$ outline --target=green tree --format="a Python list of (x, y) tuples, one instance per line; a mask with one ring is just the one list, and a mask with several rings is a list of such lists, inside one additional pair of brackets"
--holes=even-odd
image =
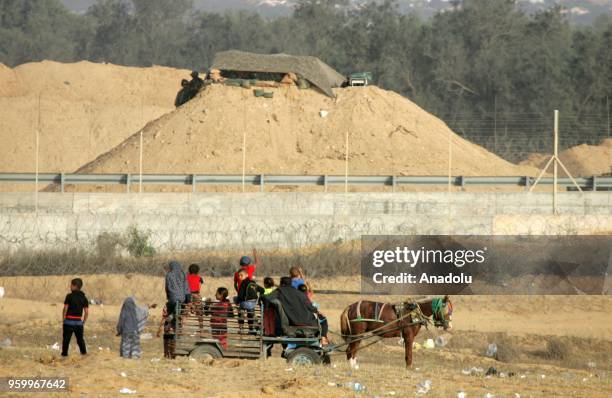
[(78, 33), (78, 16), (71, 13), (57, 0), (2, 0), (0, 4), (0, 60), (11, 66), (26, 62), (47, 59), (62, 61), (70, 61), (74, 59), (76, 38)]

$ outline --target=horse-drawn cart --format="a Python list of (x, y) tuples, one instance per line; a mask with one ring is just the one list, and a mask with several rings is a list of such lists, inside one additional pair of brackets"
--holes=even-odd
[(253, 359), (266, 358), (269, 354), (273, 345), (282, 345), (284, 349), (283, 355), (291, 365), (299, 365), (329, 363), (329, 357), (321, 342), (321, 336), (319, 328), (293, 326), (284, 330), (290, 333), (279, 337), (267, 336), (265, 332), (263, 306), (256, 306), (252, 311), (240, 310), (236, 307), (220, 307), (218, 303), (209, 303), (203, 302), (178, 305), (175, 314), (175, 355), (188, 355), (196, 359), (209, 358), (230, 358)]

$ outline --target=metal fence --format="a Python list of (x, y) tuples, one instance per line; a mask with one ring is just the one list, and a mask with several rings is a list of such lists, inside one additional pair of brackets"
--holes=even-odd
[[(489, 117), (475, 117), (459, 114), (455, 115), (447, 114), (440, 116), (453, 131), (468, 140), (513, 163), (518, 163), (525, 160), (533, 153), (551, 153), (554, 144), (552, 132), (553, 128), (551, 115), (527, 114), (512, 113), (506, 114), (500, 112)], [(605, 139), (612, 137), (609, 113), (594, 115), (569, 115), (561, 112), (559, 118), (559, 145), (558, 150), (562, 151), (581, 144), (598, 145)]]
[[(309, 175), (232, 175), (210, 174), (99, 174), (33, 173), (0, 173), (0, 183), (54, 184), (59, 188), (60, 192), (64, 192), (67, 185), (91, 184), (96, 185), (124, 185), (126, 192), (131, 192), (134, 186), (149, 185), (177, 185), (190, 186), (195, 193), (200, 185), (245, 185), (259, 186), (261, 192), (265, 191), (266, 186), (290, 185), (295, 186), (321, 186), (326, 192), (329, 186), (362, 186), (381, 187), (420, 186), (428, 185), (464, 187), (474, 185), (501, 187), (506, 186), (523, 187), (528, 191), (535, 182), (535, 177), (525, 176), (493, 177), (485, 176), (369, 176)], [(591, 176), (575, 178), (576, 183), (584, 190), (597, 191), (607, 191), (612, 189), (612, 177)], [(572, 189), (575, 185), (570, 178), (557, 178), (557, 186)], [(554, 177), (544, 177), (539, 180), (539, 185), (554, 185)]]

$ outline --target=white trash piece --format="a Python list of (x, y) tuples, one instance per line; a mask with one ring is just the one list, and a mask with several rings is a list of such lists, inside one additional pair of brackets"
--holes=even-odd
[(435, 346), (438, 347), (442, 347), (446, 346), (448, 342), (447, 341), (444, 336), (437, 336), (435, 340)]
[(416, 390), (417, 394), (423, 395), (427, 393), (428, 393), (432, 386), (432, 381), (430, 380), (424, 380), (417, 385), (417, 389)]
[(125, 372), (121, 372), (120, 375), (120, 376), (125, 378), (126, 376), (127, 378), (127, 374)]
[(319, 115), (323, 118), (327, 117), (329, 112), (326, 110), (320, 110)]
[(1, 287), (0, 285), (0, 299), (4, 297), (5, 293), (5, 291), (4, 287)]
[(429, 338), (431, 339), (427, 339), (423, 344), (423, 348), (430, 349), (431, 349), (435, 348), (435, 344), (433, 339)]
[(60, 350), (60, 346), (58, 342), (55, 342), (51, 347), (50, 345), (50, 349), (58, 351)]
[(358, 393), (362, 392), (366, 389), (365, 388), (361, 383), (357, 382), (350, 381), (350, 382), (345, 383), (345, 387)]
[(140, 336), (142, 341), (143, 340), (149, 340), (153, 338), (152, 334), (150, 333), (143, 333)]
[(486, 356), (489, 357), (495, 357), (497, 353), (497, 345), (494, 343), (492, 343), (488, 345), (486, 352)]
[(6, 348), (11, 346), (12, 344), (12, 343), (11, 339), (7, 337), (7, 338), (3, 339), (5, 340), (0, 341), (0, 348)]
[(457, 398), (467, 398), (467, 393), (466, 393), (462, 391), (461, 391), (457, 393)]
[(121, 394), (136, 394), (137, 391), (136, 390), (132, 390), (126, 387), (124, 387), (119, 390), (120, 395)]

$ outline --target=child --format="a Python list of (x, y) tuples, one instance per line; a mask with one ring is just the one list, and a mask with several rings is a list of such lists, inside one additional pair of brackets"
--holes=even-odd
[(202, 277), (199, 274), (200, 269), (198, 264), (191, 264), (188, 269), (187, 279), (191, 293), (191, 297), (192, 301), (201, 301), (201, 297), (200, 293), (201, 287), (204, 282)]
[[(277, 336), (282, 334), (280, 327), (280, 321), (277, 321), (276, 312), (275, 308), (267, 304), (264, 310), (264, 334), (267, 336)], [(264, 291), (263, 295), (266, 296), (272, 293), (276, 288), (274, 279), (270, 277), (266, 277), (264, 280)], [(268, 350), (268, 356), (271, 356), (271, 345)]]
[[(264, 289), (248, 277), (248, 271), (242, 268), (238, 273), (239, 288), (237, 297), (236, 298), (236, 303), (238, 304), (241, 311), (241, 316), (245, 311), (247, 315), (249, 327), (249, 333), (254, 331), (253, 325), (254, 311), (258, 301), (259, 295), (264, 293)], [(238, 324), (242, 325), (243, 321)]]
[(74, 332), (81, 355), (86, 355), (87, 351), (84, 339), (84, 324), (88, 317), (88, 299), (81, 290), (83, 283), (81, 278), (76, 278), (71, 281), (70, 288), (71, 292), (65, 298), (62, 317), (63, 321), (63, 339), (61, 356), (68, 357), (69, 343)]
[(212, 335), (218, 340), (223, 348), (227, 348), (227, 319), (230, 317), (234, 317), (233, 308), (231, 303), (228, 298), (229, 292), (227, 288), (223, 287), (219, 287), (215, 294), (216, 302), (207, 301), (206, 312), (209, 312), (211, 316), (210, 323), (212, 331)]
[(312, 289), (309, 283), (305, 281), (305, 276), (302, 268), (298, 266), (294, 266), (290, 268), (291, 286), (297, 289), (301, 285), (305, 285), (307, 289), (307, 294), (309, 299), (312, 299)]
[(164, 357), (170, 359), (174, 359), (174, 318), (172, 314), (168, 309), (168, 305), (165, 305), (162, 311), (162, 318), (157, 333), (157, 337), (160, 337), (163, 329), (163, 339)]
[(267, 295), (273, 292), (276, 288), (274, 279), (270, 277), (265, 277), (263, 282), (264, 286), (264, 295)]
[(187, 281), (189, 286), (189, 289), (191, 294), (190, 311), (193, 314), (198, 315), (198, 320), (200, 328), (201, 332), (203, 328), (202, 303), (200, 291), (203, 283), (203, 278), (199, 274), (200, 269), (198, 264), (191, 264), (188, 269)]
[(144, 306), (138, 306), (133, 295), (124, 300), (116, 328), (117, 332), (117, 336), (121, 336), (120, 349), (120, 356), (126, 358), (140, 358), (141, 354), (140, 339), (140, 335), (144, 329), (148, 318), (149, 308), (156, 308), (155, 304)]
[(255, 248), (253, 248), (253, 256), (254, 262), (247, 256), (241, 257), (240, 262), (240, 269), (234, 273), (234, 286), (237, 293), (240, 289), (240, 280), (238, 275), (241, 270), (247, 271), (248, 279), (253, 279), (256, 268), (260, 265), (259, 260), (257, 256), (257, 252)]

